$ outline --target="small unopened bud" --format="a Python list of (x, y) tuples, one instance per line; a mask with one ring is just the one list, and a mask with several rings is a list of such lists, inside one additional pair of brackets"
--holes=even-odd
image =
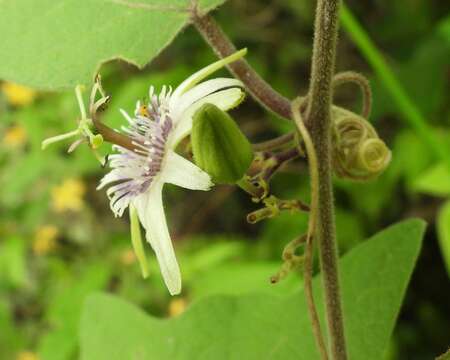
[(91, 145), (93, 149), (98, 149), (103, 143), (103, 136), (101, 134), (97, 134), (93, 136), (92, 136), (90, 140)]
[(191, 138), (193, 153), (196, 164), (210, 175), (214, 183), (219, 184), (232, 184), (239, 180), (244, 176), (250, 165), (253, 159), (253, 153), (251, 145), (232, 118), (228, 114), (212, 104), (205, 104), (194, 114)]

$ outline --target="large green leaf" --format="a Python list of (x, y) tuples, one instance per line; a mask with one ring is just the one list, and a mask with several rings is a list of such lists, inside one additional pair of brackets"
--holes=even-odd
[(253, 293), (257, 292), (259, 293), (278, 294), (289, 294), (298, 289), (300, 281), (298, 276), (291, 276), (276, 286), (271, 285), (269, 281), (270, 276), (278, 272), (280, 268), (280, 262), (259, 262), (245, 263), (233, 262), (212, 268), (207, 271), (195, 281), (191, 281), (191, 296), (195, 298), (219, 294), (238, 295)]
[[(189, 0), (66, 0), (15, 0), (13, 1), (0, 1), (0, 32), (2, 36), (2, 44), (0, 48), (0, 78), (25, 84), (36, 87), (51, 89), (89, 83), (101, 64), (112, 59), (120, 58), (141, 67), (145, 65), (173, 40), (176, 35), (186, 24), (189, 18), (188, 12)], [(199, 0), (199, 6), (202, 11), (207, 11), (221, 4), (225, 0)]]
[(56, 284), (56, 291), (52, 294), (50, 303), (45, 318), (49, 326), (49, 330), (41, 336), (37, 349), (41, 359), (49, 360), (61, 360), (70, 359), (76, 351), (78, 343), (77, 338), (80, 314), (82, 310), (83, 302), (88, 294), (101, 289), (105, 287), (111, 272), (111, 268), (102, 264), (95, 263), (84, 268), (82, 272), (75, 277), (71, 278), (62, 278), (59, 284)]
[[(109, 295), (98, 294), (88, 298), (81, 321), (81, 355), (83, 360), (120, 359), (266, 359), (318, 359), (311, 332), (303, 294), (298, 292), (289, 296), (273, 296), (266, 293), (239, 296), (213, 296), (202, 299), (181, 316), (170, 320), (161, 320), (150, 317), (136, 307)], [(349, 343), (350, 359), (378, 360), (382, 358), (395, 322), (403, 296), (418, 254), (424, 229), (424, 222), (417, 220), (408, 220), (387, 229), (357, 247), (340, 260), (347, 339)], [(316, 278), (314, 290), (321, 304), (321, 287)]]

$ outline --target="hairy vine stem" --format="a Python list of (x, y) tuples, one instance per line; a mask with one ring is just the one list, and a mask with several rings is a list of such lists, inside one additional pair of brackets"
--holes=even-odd
[[(250, 93), (262, 106), (284, 118), (291, 119), (291, 114), (290, 101), (277, 92), (263, 79), (256, 72), (248, 63), (245, 59), (241, 59), (227, 65), (232, 74), (243, 82)], [(206, 41), (216, 53), (221, 58), (228, 56), (237, 51), (234, 45), (211, 16), (199, 14), (197, 9), (193, 8), (191, 16), (194, 25)]]
[(318, 193), (318, 208), (315, 234), (318, 241), (323, 282), (327, 321), (330, 343), (331, 359), (336, 360), (346, 360), (347, 356), (340, 291), (338, 265), (338, 255), (336, 241), (336, 232), (334, 212), (333, 191), (331, 179), (332, 170), (331, 161), (331, 124), (332, 85), (335, 63), (338, 26), (338, 19), (340, 0), (318, 0), (316, 11), (311, 76), (306, 117), (317, 156), (317, 164), (319, 188)]

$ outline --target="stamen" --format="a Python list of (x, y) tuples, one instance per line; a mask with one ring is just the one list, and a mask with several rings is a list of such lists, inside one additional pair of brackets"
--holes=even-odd
[(152, 86), (149, 90), (149, 101), (146, 107), (138, 100), (135, 111), (135, 117), (131, 118), (122, 108), (121, 112), (128, 122), (128, 126), (122, 126), (122, 131), (129, 135), (135, 148), (133, 151), (117, 146), (113, 148), (120, 153), (110, 156), (110, 165), (113, 169), (108, 176), (101, 183), (101, 187), (110, 184), (114, 185), (108, 189), (107, 194), (110, 198), (112, 208), (115, 214), (120, 216), (129, 204), (132, 198), (146, 191), (154, 179), (160, 172), (166, 148), (166, 142), (172, 128), (172, 120), (170, 116), (168, 103), (172, 89), (164, 86), (159, 95), (155, 94)]

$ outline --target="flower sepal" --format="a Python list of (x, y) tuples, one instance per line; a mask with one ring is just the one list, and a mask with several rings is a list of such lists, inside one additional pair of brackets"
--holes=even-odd
[(215, 105), (206, 103), (194, 114), (191, 138), (192, 148), (195, 162), (199, 167), (210, 175), (214, 183), (219, 184), (232, 184), (242, 179), (248, 169), (249, 168), (254, 156), (251, 145), (248, 140), (228, 113), (224, 112)]

